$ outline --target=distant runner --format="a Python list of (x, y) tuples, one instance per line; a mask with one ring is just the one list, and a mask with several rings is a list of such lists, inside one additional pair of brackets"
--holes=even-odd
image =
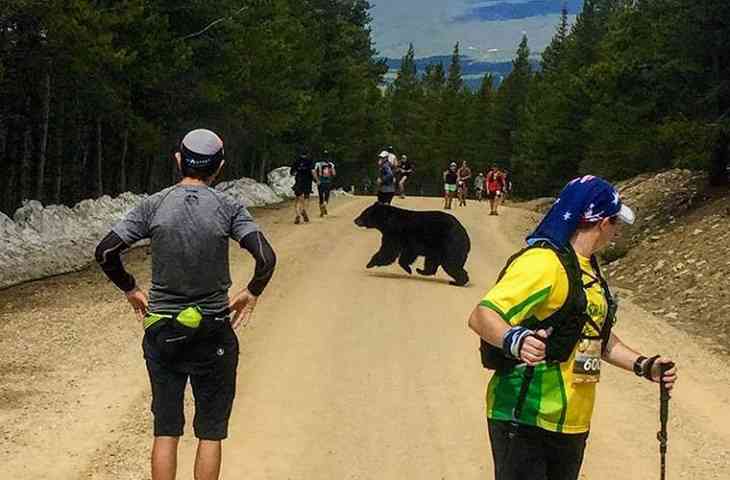
[(325, 150), (323, 155), (323, 159), (315, 164), (315, 179), (318, 186), (320, 217), (328, 216), (327, 206), (330, 198), (330, 194), (333, 184), (334, 177), (336, 176), (335, 164), (330, 159), (329, 152)]
[(399, 172), (400, 178), (398, 183), (400, 196), (401, 198), (405, 198), (405, 185), (409, 178), (413, 175), (414, 171), (414, 167), (413, 162), (409, 160), (405, 154), (401, 156), (400, 162)]
[(305, 149), (295, 161), (290, 170), (290, 174), (295, 177), (295, 183), (293, 189), (296, 197), (295, 204), (295, 224), (300, 224), (302, 220), (306, 223), (310, 221), (306, 209), (312, 190), (312, 184), (315, 179), (314, 165), (308, 153)]
[(481, 202), (483, 199), (483, 193), (485, 185), (485, 177), (483, 173), (479, 172), (477, 176), (475, 177), (473, 186), (475, 191), (475, 197), (478, 202)]
[(471, 180), (472, 173), (466, 161), (463, 161), (462, 164), (457, 173), (458, 177), (458, 190), (459, 206), (466, 206), (466, 201), (468, 193), (468, 187), (470, 178)]
[(489, 200), (490, 208), (490, 215), (498, 215), (498, 209), (503, 189), (504, 189), (503, 178), (497, 166), (493, 166), (488, 172), (485, 180), (486, 184), (486, 189), (487, 199)]
[[(622, 204), (617, 190), (602, 178), (587, 176), (570, 182), (535, 231), (527, 239), (528, 246), (509, 260), (497, 282), (471, 314), (468, 326), (481, 337), (482, 365), (494, 371), (488, 386), (486, 412), (496, 480), (577, 480), (583, 460), (602, 363), (606, 362), (654, 382), (660, 382), (660, 365), (671, 363), (670, 359), (658, 355), (648, 358), (628, 347), (612, 331), (617, 305), (598, 264), (595, 254), (607, 246), (618, 233), (622, 223), (634, 223), (634, 213)], [(670, 390), (677, 378), (676, 369), (672, 368), (662, 377)]]
[(378, 185), (378, 203), (391, 204), (392, 200), (395, 195), (396, 189), (396, 182), (394, 168), (389, 158), (389, 153), (384, 150), (379, 154), (378, 165), (378, 172), (379, 172), (377, 181)]
[(398, 158), (395, 154), (395, 151), (393, 146), (386, 146), (385, 150), (388, 154), (388, 160), (390, 163), (394, 174), (396, 174), (400, 166), (399, 163)]
[[(223, 168), (223, 142), (214, 132), (201, 129), (186, 134), (174, 159), (184, 178), (179, 183), (145, 198), (118, 223), (96, 248), (96, 259), (106, 275), (126, 296), (144, 329), (143, 351), (151, 385), (154, 438), (151, 459), (151, 479), (166, 480), (176, 478), (178, 444), (185, 424), (184, 400), (186, 384), (190, 382), (195, 402), (194, 433), (198, 440), (193, 476), (199, 480), (218, 479), (221, 465), (221, 441), (228, 436), (228, 424), (235, 396), (239, 346), (234, 329), (250, 321), (259, 297), (273, 275), (276, 259), (274, 252), (241, 200), (215, 190), (209, 186)], [(136, 242), (148, 238), (152, 243), (152, 286), (148, 298), (122, 264), (121, 254)], [(247, 287), (230, 299), (229, 239), (236, 241), (253, 256), (256, 262), (255, 272)]]
[(456, 162), (451, 162), (447, 170), (443, 172), (444, 192), (444, 209), (451, 209), (453, 199), (456, 195), (458, 178)]
[(502, 179), (504, 187), (502, 196), (501, 200), (501, 204), (504, 204), (512, 191), (512, 185), (511, 174), (508, 170), (504, 169), (499, 169), (502, 175)]

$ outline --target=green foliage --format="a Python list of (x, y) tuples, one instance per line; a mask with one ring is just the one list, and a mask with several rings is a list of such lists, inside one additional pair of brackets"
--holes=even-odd
[(7, 168), (0, 180), (0, 209), (9, 213), (25, 198), (70, 203), (94, 194), (155, 190), (175, 180), (168, 153), (186, 130), (204, 125), (220, 132), (226, 142), (228, 177), (247, 175), (261, 178), (272, 168), (289, 163), (298, 145), (332, 153), (344, 186), (373, 178), (377, 152), (390, 143), (416, 163), (416, 172), (409, 185), (414, 193), (441, 194), (441, 174), (449, 161), (468, 161), (475, 173), (496, 163), (511, 170), (516, 192), (522, 197), (553, 195), (573, 176), (590, 173), (616, 180), (640, 173), (674, 167), (707, 169), (714, 184), (727, 183), (730, 135), (730, 11), (725, 0), (588, 0), (572, 26), (564, 10), (552, 41), (543, 53), (540, 71), (533, 71), (527, 37), (521, 39), (511, 74), (498, 83), (489, 75), (475, 93), (464, 87), (460, 46), (455, 44), (450, 65), (432, 64), (421, 77), (416, 73), (416, 48), (410, 44), (393, 84), (384, 88), (385, 63), (374, 59), (368, 0), (168, 1), (6, 0), (0, 13), (0, 159)]
[(518, 131), (514, 163), (516, 186), (521, 194), (537, 196), (555, 194), (570, 177), (590, 173), (617, 180), (641, 173), (676, 167), (704, 169), (710, 172), (713, 183), (727, 182), (729, 115), (722, 116), (730, 107), (730, 58), (727, 54), (730, 43), (730, 9), (722, 1), (694, 2), (687, 0), (626, 1), (622, 0), (588, 0), (568, 34), (564, 17), (551, 44), (543, 53), (542, 70), (530, 85), (526, 111)]
[[(308, 146), (316, 156), (326, 147), (332, 153), (344, 184), (349, 184), (381, 145), (388, 127), (378, 86), (386, 69), (375, 57), (370, 32), (369, 2), (362, 0), (236, 0), (175, 2), (168, 0), (91, 1), (87, 0), (7, 0), (0, 11), (0, 160), (10, 165), (6, 176), (0, 179), (0, 210), (11, 213), (23, 198), (34, 197), (46, 202), (72, 203), (84, 197), (127, 190), (151, 191), (174, 182), (174, 169), (167, 155), (187, 129), (203, 126), (219, 131), (226, 143), (227, 176), (262, 176), (273, 167), (290, 163), (297, 145)], [(41, 184), (40, 192), (31, 188), (33, 183)]]

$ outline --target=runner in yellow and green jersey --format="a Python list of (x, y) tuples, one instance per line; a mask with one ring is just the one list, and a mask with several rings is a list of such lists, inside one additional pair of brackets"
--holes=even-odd
[[(603, 360), (658, 383), (662, 364), (669, 364), (672, 360), (658, 356), (646, 358), (628, 347), (611, 331), (616, 304), (596, 260), (595, 253), (607, 245), (617, 233), (621, 223), (634, 223), (634, 213), (622, 204), (617, 190), (602, 178), (587, 176), (570, 181), (533, 234), (528, 237), (528, 247), (511, 258), (496, 284), (486, 295), (470, 316), (469, 325), (482, 339), (482, 360), (485, 367), (496, 370), (487, 387), (487, 420), (497, 480), (537, 479), (556, 480), (577, 480), (580, 471)], [(676, 380), (676, 367), (664, 373), (663, 379), (670, 390)]]

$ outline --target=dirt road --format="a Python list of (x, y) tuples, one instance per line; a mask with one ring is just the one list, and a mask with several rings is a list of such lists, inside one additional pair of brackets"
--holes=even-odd
[[(301, 226), (290, 225), (290, 210), (257, 212), (279, 256), (279, 268), (249, 327), (239, 332), (241, 347), (238, 393), (224, 457), (223, 479), (319, 480), (370, 479), (417, 480), (464, 480), (493, 478), (483, 412), (487, 373), (478, 365), (477, 340), (465, 325), (468, 314), (494, 280), (505, 259), (519, 247), (521, 238), (534, 221), (534, 214), (507, 208), (500, 217), (486, 216), (486, 206), (473, 204), (453, 212), (466, 226), (474, 246), (467, 267), (473, 282), (466, 288), (450, 287), (443, 272), (435, 278), (409, 277), (396, 266), (378, 270), (363, 269), (381, 239), (376, 232), (356, 229), (351, 220), (372, 200), (361, 198), (337, 200), (328, 219)], [(25, 285), (0, 292), (0, 479), (147, 479), (150, 425), (148, 384), (139, 346), (140, 330), (124, 300), (94, 268), (84, 272)], [(708, 352), (704, 341), (687, 336), (625, 300), (616, 333), (645, 353), (670, 352), (681, 366), (681, 379), (671, 407), (669, 479), (730, 478), (730, 376), (723, 360)], [(658, 477), (657, 430), (658, 389), (632, 375), (607, 368), (602, 382), (583, 475), (587, 479), (645, 479)], [(232, 248), (233, 277), (237, 288), (245, 284), (253, 267), (246, 253)], [(181, 449), (179, 478), (190, 479), (194, 446), (189, 427)], [(141, 282), (148, 282), (146, 253), (141, 248), (126, 260)], [(438, 209), (437, 199), (408, 199), (396, 202), (408, 209)]]

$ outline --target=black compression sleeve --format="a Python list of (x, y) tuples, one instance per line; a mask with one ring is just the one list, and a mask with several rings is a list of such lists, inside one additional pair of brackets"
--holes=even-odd
[(95, 257), (101, 268), (110, 280), (119, 288), (124, 292), (128, 292), (134, 289), (136, 285), (134, 277), (125, 270), (121, 260), (121, 253), (130, 247), (116, 234), (112, 230), (98, 245), (95, 252)]
[(261, 232), (257, 231), (248, 234), (239, 242), (242, 248), (247, 250), (254, 258), (256, 263), (254, 276), (249, 283), (247, 288), (253, 295), (258, 296), (262, 293), (273, 275), (276, 263), (276, 256), (271, 246)]

